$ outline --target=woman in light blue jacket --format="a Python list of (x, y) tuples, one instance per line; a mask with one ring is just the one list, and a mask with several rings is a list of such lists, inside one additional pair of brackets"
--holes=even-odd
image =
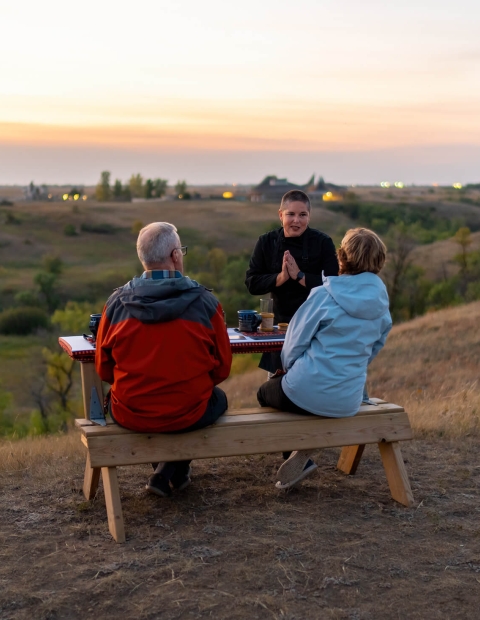
[[(295, 314), (289, 326), (281, 356), (285, 374), (275, 377), (261, 386), (257, 396), (260, 404), (291, 412), (329, 417), (348, 417), (356, 414), (361, 404), (368, 366), (384, 345), (392, 324), (389, 309), (389, 298), (384, 284), (378, 275), (385, 262), (386, 246), (374, 232), (362, 227), (347, 232), (338, 251), (340, 276), (323, 277), (324, 286), (313, 289), (308, 298)], [(310, 451), (296, 451), (279, 467), (277, 488), (290, 488), (317, 467), (310, 457)]]

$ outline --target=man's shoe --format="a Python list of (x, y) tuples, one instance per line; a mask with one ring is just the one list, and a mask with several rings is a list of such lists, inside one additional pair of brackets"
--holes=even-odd
[(192, 482), (190, 477), (191, 473), (191, 467), (189, 467), (187, 473), (176, 474), (177, 472), (174, 473), (170, 481), (175, 491), (182, 491), (188, 487)]
[(306, 451), (294, 451), (291, 455), (280, 467), (277, 473), (277, 479), (276, 488), (283, 489), (289, 488), (297, 483), (306, 477), (318, 467), (311, 458), (311, 451), (304, 450)]
[(157, 495), (161, 497), (169, 497), (172, 495), (172, 491), (170, 487), (169, 482), (163, 478), (161, 474), (156, 473), (149, 478), (148, 482), (145, 487), (147, 491), (153, 494)]

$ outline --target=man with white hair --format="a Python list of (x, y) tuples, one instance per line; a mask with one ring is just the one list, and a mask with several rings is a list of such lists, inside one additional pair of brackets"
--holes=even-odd
[[(188, 247), (182, 246), (175, 225), (163, 222), (154, 222), (140, 230), (137, 242), (137, 252), (145, 272), (114, 291), (106, 303), (98, 329), (96, 345), (96, 369), (102, 380), (111, 384), (108, 408), (113, 419), (123, 427), (140, 432), (185, 432), (202, 428), (214, 423), (225, 411), (228, 405), (225, 393), (216, 386), (228, 377), (231, 365), (231, 350), (220, 303), (211, 292), (183, 274), (183, 259)], [(173, 489), (182, 490), (190, 484), (190, 460), (168, 463), (153, 464), (155, 469), (146, 486), (148, 491), (163, 497), (171, 495)]]

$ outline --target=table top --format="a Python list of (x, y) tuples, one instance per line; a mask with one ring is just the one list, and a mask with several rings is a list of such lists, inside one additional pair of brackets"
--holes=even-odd
[[(261, 332), (253, 333), (240, 332), (235, 328), (228, 328), (227, 332), (229, 337), (232, 353), (237, 354), (270, 352), (275, 351), (281, 351), (286, 333), (275, 328), (274, 332), (263, 334)], [(63, 350), (73, 359), (85, 363), (93, 363), (95, 360), (95, 344), (88, 340), (83, 336), (63, 336), (59, 338), (59, 343)]]

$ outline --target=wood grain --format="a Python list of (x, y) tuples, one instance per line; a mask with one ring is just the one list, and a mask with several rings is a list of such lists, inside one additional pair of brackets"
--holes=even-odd
[(381, 442), (379, 448), (391, 494), (394, 500), (408, 507), (412, 506), (414, 502), (413, 496), (408, 476), (398, 442), (387, 443)]
[(309, 417), (300, 424), (298, 420), (260, 424), (228, 425), (216, 425), (197, 431), (178, 435), (129, 433), (112, 435), (107, 432), (108, 428), (97, 427), (104, 432), (86, 435), (87, 442), (93, 467), (137, 464), (152, 462), (242, 455), (294, 450), (299, 450), (395, 441), (412, 439), (412, 433), (407, 414), (403, 412), (338, 419), (318, 419)]
[(102, 467), (102, 476), (105, 498), (109, 529), (111, 534), (115, 541), (121, 543), (125, 542), (125, 534), (122, 509), (116, 467)]
[(352, 446), (348, 446), (344, 447), (342, 451), (337, 464), (337, 468), (343, 472), (348, 475), (353, 475), (355, 474), (364, 451), (365, 443), (360, 445)]
[(87, 500), (91, 500), (95, 497), (98, 487), (100, 477), (101, 469), (99, 468), (92, 468), (90, 458), (89, 452), (87, 452), (87, 455), (85, 468), (83, 490), (84, 495)]

